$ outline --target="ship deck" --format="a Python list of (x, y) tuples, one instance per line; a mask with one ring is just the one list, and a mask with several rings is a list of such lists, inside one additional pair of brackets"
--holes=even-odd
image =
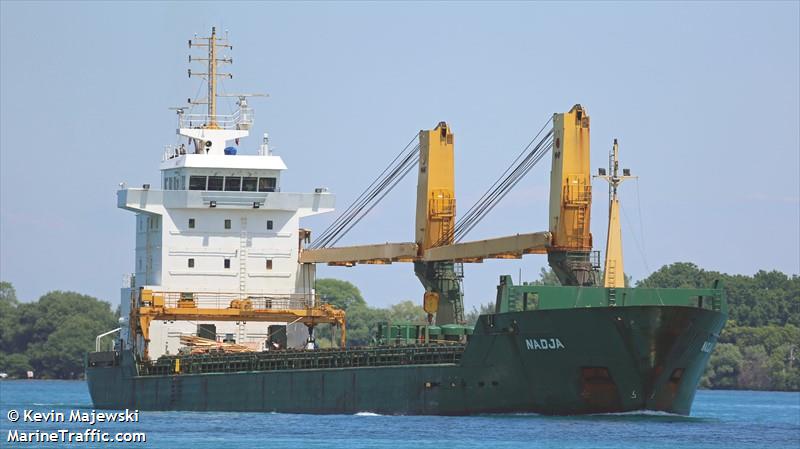
[(467, 345), (460, 343), (447, 344), (430, 344), (352, 348), (342, 349), (338, 348), (310, 350), (285, 350), (243, 353), (227, 353), (163, 356), (155, 361), (145, 361), (138, 364), (138, 375), (143, 376), (152, 376), (182, 374), (194, 374), (313, 369), (395, 366), (404, 365), (458, 364)]

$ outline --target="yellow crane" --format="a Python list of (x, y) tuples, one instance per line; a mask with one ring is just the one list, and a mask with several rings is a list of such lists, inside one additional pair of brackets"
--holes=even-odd
[(482, 261), (489, 258), (520, 258), (525, 254), (548, 254), (548, 259), (562, 283), (570, 285), (590, 285), (594, 283), (594, 265), (590, 260), (592, 242), (590, 230), (591, 182), (589, 159), (589, 117), (581, 105), (575, 105), (569, 112), (553, 114), (550, 214), (550, 231), (527, 233), (469, 242), (454, 242), (453, 231), (456, 220), (456, 206), (454, 160), (454, 136), (446, 122), (440, 122), (434, 129), (420, 131), (416, 213), (415, 241), (342, 247), (303, 249), (299, 259), (301, 263), (326, 263), (330, 265), (351, 266), (358, 264), (386, 264), (396, 262), (413, 262), (416, 274), (425, 288), (423, 305), (430, 318), (435, 315), (437, 324), (463, 324), (463, 300), (460, 285), (460, 275), (455, 264)]

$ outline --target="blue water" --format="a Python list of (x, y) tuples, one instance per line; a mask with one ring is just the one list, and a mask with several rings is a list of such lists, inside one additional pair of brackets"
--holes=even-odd
[(800, 449), (800, 393), (736, 391), (698, 391), (691, 417), (660, 414), (625, 414), (572, 417), (549, 417), (530, 414), (477, 416), (473, 417), (381, 416), (368, 414), (323, 416), (264, 413), (178, 412), (140, 412), (139, 423), (98, 423), (94, 427), (113, 434), (124, 431), (144, 432), (148, 442), (127, 444), (39, 443), (10, 443), (6, 440), (11, 429), (28, 432), (64, 429), (80, 432), (91, 426), (81, 423), (12, 423), (7, 418), (9, 410), (64, 411), (68, 419), (70, 410), (91, 411), (91, 402), (84, 381), (0, 381), (0, 447), (109, 447), (186, 448), (194, 449), (209, 448), (344, 448), (498, 448), (515, 447), (538, 448), (715, 448), (736, 449), (741, 448)]

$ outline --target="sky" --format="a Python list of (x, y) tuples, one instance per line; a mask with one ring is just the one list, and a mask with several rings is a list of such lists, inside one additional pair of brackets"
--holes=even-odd
[[(0, 10), (0, 279), (13, 283), (22, 300), (34, 300), (49, 290), (73, 290), (117, 303), (123, 275), (134, 269), (134, 214), (115, 207), (118, 183), (159, 185), (159, 164), (164, 145), (175, 143), (174, 107), (196, 95), (201, 81), (187, 78), (189, 38), (208, 33), (212, 25), (231, 33), (234, 78), (222, 86), (228, 92), (265, 92), (271, 97), (252, 101), (257, 117), (251, 137), (241, 142), (240, 151), (254, 154), (264, 131), (289, 168), (282, 178), (283, 190), (307, 192), (324, 185), (337, 195), (337, 207), (343, 211), (418, 131), (446, 120), (455, 134), (456, 192), (460, 212), (475, 202), (551, 115), (581, 103), (592, 117), (592, 171), (605, 166), (613, 138), (619, 138), (621, 163), (640, 178), (620, 188), (626, 271), (636, 280), (669, 263), (689, 261), (710, 270), (751, 275), (761, 269), (800, 274), (800, 7), (798, 2), (449, 3), (310, 3), (1, 2)], [(474, 239), (548, 230), (549, 161), (546, 157), (467, 238)], [(408, 263), (387, 266), (319, 267), (318, 276), (343, 278), (359, 286), (370, 305), (384, 306), (408, 299), (421, 303), (423, 290)], [(412, 174), (339, 244), (413, 241), (416, 182)], [(493, 300), (499, 275), (535, 281), (547, 258), (533, 254), (521, 260), (490, 261), (465, 266), (466, 310)], [(592, 227), (596, 249), (603, 249), (606, 233), (607, 187), (596, 180)], [(308, 218), (301, 224), (319, 234), (336, 217), (335, 213)]]

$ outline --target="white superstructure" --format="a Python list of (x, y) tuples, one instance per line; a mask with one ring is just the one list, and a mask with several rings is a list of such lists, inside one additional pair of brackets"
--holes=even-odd
[[(141, 188), (123, 188), (118, 191), (118, 207), (136, 213), (135, 273), (121, 293), (121, 316), (126, 317), (143, 289), (161, 293), (168, 303), (189, 294), (200, 307), (227, 307), (231, 300), (248, 298), (270, 304), (313, 300), (313, 265), (297, 263), (299, 249), (306, 234), (300, 230), (299, 218), (333, 210), (335, 197), (324, 189), (317, 189), (312, 193), (290, 193), (281, 191), (281, 177), (287, 168), (280, 156), (271, 154), (266, 133), (260, 146), (240, 153), (239, 140), (248, 136), (253, 122), (253, 113), (244, 96), (240, 96), (237, 111), (229, 116), (216, 115), (215, 89), (209, 89), (209, 114), (189, 115), (179, 108), (177, 133), (183, 143), (166, 148), (161, 164), (161, 189), (144, 184)], [(239, 343), (264, 344), (268, 322), (171, 322), (153, 321), (150, 328), (149, 354), (151, 358), (178, 351), (180, 334), (197, 334), (197, 324), (214, 324), (219, 340), (231, 335)], [(123, 323), (121, 339), (126, 347), (131, 347), (129, 325)], [(205, 74), (210, 84), (215, 83), (215, 68)], [(207, 45), (215, 47), (213, 31)]]

